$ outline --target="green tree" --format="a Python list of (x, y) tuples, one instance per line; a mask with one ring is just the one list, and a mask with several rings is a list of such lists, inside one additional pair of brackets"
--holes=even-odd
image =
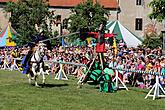
[(150, 15), (149, 13), (149, 17), (152, 19), (155, 19), (160, 22), (164, 19), (165, 19), (165, 0), (153, 0), (149, 3), (149, 7), (153, 8), (152, 9), (152, 13)]
[(154, 35), (154, 34), (151, 36), (146, 35), (144, 41), (143, 40), (143, 45), (148, 48), (154, 49), (160, 47), (161, 48), (162, 47), (163, 37), (162, 33), (159, 35)]
[(80, 30), (80, 28), (82, 28), (86, 27), (90, 28), (91, 31), (95, 31), (99, 26), (99, 24), (103, 23), (106, 24), (107, 20), (106, 16), (108, 16), (109, 12), (108, 10), (104, 9), (104, 7), (102, 7), (97, 1), (94, 5), (93, 0), (88, 0), (85, 2), (83, 2), (74, 7), (71, 11), (72, 12), (72, 16), (71, 14), (69, 18), (70, 23), (69, 21), (70, 26), (69, 29), (71, 32), (75, 32)]
[[(155, 19), (159, 22), (162, 22), (163, 19), (165, 19), (165, 0), (153, 0), (149, 3), (149, 7), (153, 8), (152, 9), (152, 11), (149, 15), (150, 20), (151, 19)], [(156, 33), (149, 36), (147, 35), (146, 34), (145, 39), (143, 43), (144, 46), (145, 44), (145, 46), (153, 49), (158, 47), (162, 47), (163, 41), (163, 35), (161, 34), (158, 36)]]
[(18, 1), (14, 3), (15, 2), (8, 2), (7, 5), (4, 10), (8, 13), (9, 12), (11, 12), (10, 22), (12, 23), (12, 27), (22, 36), (18, 36), (18, 40), (16, 40), (18, 45), (26, 44), (27, 42), (32, 41), (31, 35), (32, 36), (34, 36), (38, 34), (36, 27), (36, 26), (38, 27), (45, 32), (46, 36), (49, 36), (49, 38), (52, 34), (52, 30), (50, 26), (47, 22), (49, 20), (53, 19), (53, 15), (50, 13), (48, 4), (49, 3), (44, 0), (18, 0)]

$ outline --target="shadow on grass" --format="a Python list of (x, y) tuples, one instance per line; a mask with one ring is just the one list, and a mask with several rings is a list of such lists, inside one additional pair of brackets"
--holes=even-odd
[[(68, 86), (68, 84), (46, 84), (42, 85), (44, 84), (39, 84), (40, 87), (45, 88), (45, 87), (48, 88), (59, 87)], [(35, 84), (31, 84), (34, 86), (35, 86)]]

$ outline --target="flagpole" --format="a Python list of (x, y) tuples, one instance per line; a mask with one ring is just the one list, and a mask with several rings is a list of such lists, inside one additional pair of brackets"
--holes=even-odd
[[(60, 23), (59, 36), (62, 36), (62, 23)], [(63, 44), (63, 38), (61, 38), (62, 47), (62, 49), (64, 45)]]
[(163, 35), (163, 45), (162, 49), (162, 51), (163, 49), (162, 54), (165, 55), (165, 19), (162, 21), (163, 25), (163, 30), (161, 31)]

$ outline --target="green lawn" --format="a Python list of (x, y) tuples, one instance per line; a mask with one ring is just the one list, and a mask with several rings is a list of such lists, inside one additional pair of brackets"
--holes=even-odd
[(136, 88), (129, 88), (129, 91), (123, 90), (117, 91), (117, 93), (100, 93), (99, 90), (94, 87), (87, 84), (82, 87), (84, 88), (78, 89), (77, 88), (77, 84), (76, 86), (77, 81), (76, 79), (72, 77), (67, 81), (62, 81), (54, 80), (52, 76), (47, 76), (47, 83), (46, 87), (42, 88), (37, 88), (33, 85), (29, 85), (26, 76), (17, 71), (2, 71), (1, 69), (0, 74), (0, 110), (165, 110), (165, 99), (158, 99), (153, 101), (150, 97), (150, 99), (144, 99), (149, 90), (145, 90)]

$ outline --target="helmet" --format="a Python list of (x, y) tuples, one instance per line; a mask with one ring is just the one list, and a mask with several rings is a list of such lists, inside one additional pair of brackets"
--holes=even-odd
[(35, 44), (30, 42), (29, 44), (28, 42), (28, 47), (32, 48), (36, 45)]

